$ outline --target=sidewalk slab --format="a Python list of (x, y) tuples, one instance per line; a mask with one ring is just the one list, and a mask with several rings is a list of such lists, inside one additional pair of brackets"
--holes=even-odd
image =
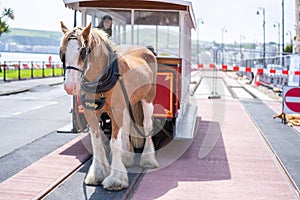
[(46, 78), (33, 79), (25, 80), (18, 80), (6, 82), (1, 82), (0, 85), (0, 96), (4, 95), (8, 95), (16, 93), (24, 92), (29, 90), (32, 88), (43, 85), (47, 85), (51, 86), (61, 84), (63, 83), (63, 77), (50, 77)]

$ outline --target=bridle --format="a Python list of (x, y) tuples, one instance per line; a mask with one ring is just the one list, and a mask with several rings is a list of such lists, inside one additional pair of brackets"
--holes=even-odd
[[(84, 62), (84, 68), (82, 69), (72, 66), (65, 66), (65, 55), (62, 51), (62, 48), (60, 48), (59, 55), (61, 60), (63, 64), (64, 71), (66, 71), (68, 69), (75, 70), (81, 72), (81, 75), (83, 75), (87, 67), (87, 59), (88, 55), (91, 51), (91, 49), (86, 45), (88, 44), (86, 40), (85, 43), (86, 46), (81, 47), (79, 56)], [(73, 32), (67, 40), (67, 41), (74, 40), (78, 40), (77, 36), (75, 34), (75, 29)]]

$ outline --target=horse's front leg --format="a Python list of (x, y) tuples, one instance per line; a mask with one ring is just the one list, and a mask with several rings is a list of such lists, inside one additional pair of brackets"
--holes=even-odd
[(155, 154), (155, 150), (154, 145), (152, 139), (151, 133), (153, 129), (153, 125), (152, 118), (154, 110), (154, 107), (152, 103), (147, 103), (143, 98), (142, 103), (143, 111), (144, 115), (144, 119), (143, 124), (145, 135), (147, 136), (146, 139), (143, 152), (142, 153), (141, 158), (140, 165), (145, 168), (155, 168), (159, 167), (159, 164), (156, 159)]
[(102, 134), (96, 114), (94, 111), (85, 111), (85, 116), (89, 124), (90, 128), (90, 133), (92, 146), (93, 154), (93, 160), (88, 172), (88, 173), (85, 179), (85, 183), (88, 185), (99, 185), (102, 183), (103, 179), (109, 175), (110, 171), (109, 164), (106, 156)]
[(111, 171), (110, 175), (104, 179), (103, 183), (102, 183), (104, 188), (110, 190), (121, 190), (128, 187), (128, 178), (127, 171), (124, 164), (123, 165), (122, 156), (122, 150), (123, 152), (122, 143), (122, 129), (119, 129), (119, 128), (114, 120), (112, 118), (112, 137), (110, 142), (111, 152), (112, 154)]

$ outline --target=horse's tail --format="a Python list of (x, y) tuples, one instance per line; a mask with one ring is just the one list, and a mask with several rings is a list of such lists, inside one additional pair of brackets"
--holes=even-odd
[[(142, 103), (143, 102), (139, 101), (138, 102), (132, 105), (132, 109), (134, 117), (135, 122), (137, 126), (140, 130), (140, 131), (144, 132), (143, 125), (144, 116), (143, 113)], [(130, 127), (130, 134), (131, 144), (132, 144), (134, 148), (142, 148), (144, 144), (144, 138), (140, 136), (140, 135), (132, 124), (133, 123), (131, 120)]]

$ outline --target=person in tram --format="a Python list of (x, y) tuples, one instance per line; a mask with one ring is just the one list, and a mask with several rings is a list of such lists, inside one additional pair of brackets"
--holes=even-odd
[(156, 57), (157, 55), (154, 50), (154, 47), (150, 45), (146, 47), (155, 55)]
[(104, 15), (102, 18), (102, 19), (99, 24), (96, 28), (98, 28), (106, 32), (110, 38), (112, 35), (112, 17), (109, 15)]

